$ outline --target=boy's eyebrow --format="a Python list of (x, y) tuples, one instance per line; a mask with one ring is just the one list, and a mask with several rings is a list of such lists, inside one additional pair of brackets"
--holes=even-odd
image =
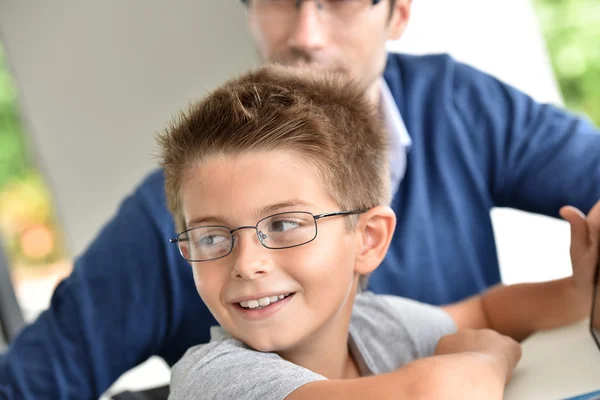
[[(257, 214), (261, 217), (276, 213), (282, 209), (286, 208), (299, 207), (304, 207), (311, 206), (312, 204), (299, 200), (291, 200), (282, 202), (269, 205), (259, 210)], [(195, 218), (187, 223), (188, 227), (196, 226), (207, 223), (212, 223), (228, 227), (227, 221), (224, 218), (216, 216), (203, 216), (201, 217)], [(296, 211), (306, 211), (303, 209), (293, 210)]]
[(227, 226), (227, 224), (225, 220), (219, 217), (213, 216), (202, 216), (204, 217), (199, 217), (193, 219), (187, 223), (188, 227), (199, 225), (210, 222), (221, 226)]
[[(260, 209), (258, 215), (262, 216), (266, 216), (273, 213), (277, 213), (279, 211), (284, 208), (289, 208), (303, 206), (301, 207), (311, 206), (311, 204), (304, 201), (293, 199), (295, 200), (291, 200), (270, 205), (267, 206)], [(296, 211), (306, 211), (303, 209), (293, 210)]]

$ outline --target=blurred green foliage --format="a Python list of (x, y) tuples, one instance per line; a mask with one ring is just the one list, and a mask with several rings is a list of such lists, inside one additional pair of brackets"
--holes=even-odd
[(55, 221), (50, 193), (31, 160), (18, 107), (16, 86), (7, 67), (6, 57), (0, 45), (0, 244), (7, 250), (12, 265), (43, 265), (54, 262), (64, 257), (63, 248)]
[(553, 66), (565, 103), (566, 107), (576, 112), (585, 114), (600, 126), (600, 5), (599, 0), (533, 0)]
[(29, 162), (25, 152), (25, 148), (24, 137), (17, 108), (17, 96), (15, 87), (6, 64), (4, 52), (0, 46), (0, 190), (10, 181), (14, 179), (19, 179), (27, 174), (29, 167)]

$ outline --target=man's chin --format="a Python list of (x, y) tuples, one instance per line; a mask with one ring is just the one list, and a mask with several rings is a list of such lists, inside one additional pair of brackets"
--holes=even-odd
[(332, 72), (336, 73), (345, 74), (349, 74), (349, 71), (345, 68), (335, 65), (330, 65), (319, 63), (311, 62), (297, 61), (285, 62), (279, 61), (274, 63), (294, 68), (311, 70)]
[(313, 63), (300, 62), (296, 62), (294, 63), (290, 63), (289, 65), (296, 68), (308, 69), (326, 71), (333, 71), (337, 69), (326, 65)]

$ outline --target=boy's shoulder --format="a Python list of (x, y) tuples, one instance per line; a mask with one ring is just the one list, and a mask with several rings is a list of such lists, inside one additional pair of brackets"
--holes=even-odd
[(282, 399), (301, 386), (307, 383), (326, 378), (307, 369), (286, 361), (276, 354), (256, 351), (248, 347), (240, 341), (232, 337), (220, 327), (212, 327), (211, 332), (211, 342), (190, 348), (172, 370), (171, 375), (170, 399), (175, 400), (214, 398), (249, 399)]
[(404, 328), (410, 330), (421, 323), (448, 323), (453, 326), (455, 325), (449, 315), (441, 307), (394, 295), (388, 295), (376, 294), (369, 291), (365, 291), (357, 294), (353, 308), (351, 325), (366, 325), (374, 327), (380, 330), (387, 328), (392, 329)]
[(439, 340), (442, 336), (456, 332), (457, 328), (449, 315), (439, 307), (392, 295), (378, 295), (371, 292), (362, 292), (357, 295), (354, 306), (349, 330), (351, 339), (351, 345), (355, 346), (367, 367), (374, 374), (380, 374), (392, 371), (414, 360), (432, 355)]

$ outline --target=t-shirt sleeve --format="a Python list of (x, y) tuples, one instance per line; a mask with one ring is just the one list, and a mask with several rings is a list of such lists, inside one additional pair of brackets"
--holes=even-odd
[(240, 399), (283, 400), (292, 392), (306, 383), (325, 379), (324, 377), (304, 368), (287, 361), (273, 353), (262, 353), (249, 349), (235, 339), (228, 339), (194, 347), (187, 351), (181, 360), (172, 368), (169, 400)]
[(440, 307), (394, 296), (383, 296), (383, 301), (390, 303), (390, 309), (398, 313), (394, 316), (401, 319), (405, 330), (416, 350), (417, 357), (420, 358), (433, 355), (439, 341), (443, 336), (457, 332), (456, 325), (450, 315)]
[(441, 337), (456, 332), (457, 328), (453, 320), (445, 311), (438, 307), (395, 296), (380, 295), (368, 292), (358, 294), (353, 312), (350, 332), (353, 340), (361, 351), (361, 355), (374, 374), (379, 374), (393, 371), (414, 360), (433, 355), (438, 342)]

